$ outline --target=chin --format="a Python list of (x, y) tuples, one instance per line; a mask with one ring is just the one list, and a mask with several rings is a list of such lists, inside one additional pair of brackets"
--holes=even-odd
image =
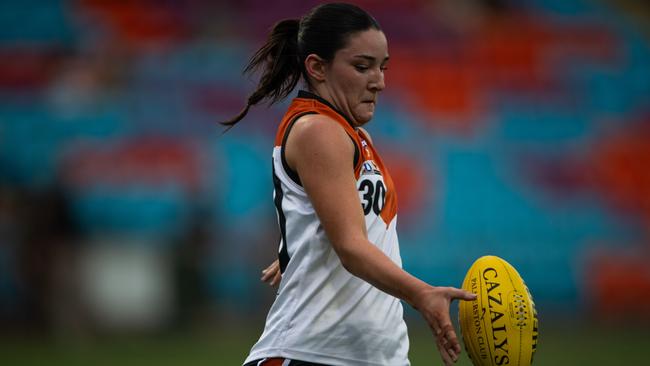
[(363, 113), (360, 113), (355, 116), (355, 121), (360, 125), (366, 124), (367, 123), (373, 118), (374, 114), (373, 112), (367, 112)]
[(370, 116), (360, 116), (357, 118), (356, 119), (358, 126), (362, 126), (369, 122), (372, 118), (372, 115), (368, 115)]

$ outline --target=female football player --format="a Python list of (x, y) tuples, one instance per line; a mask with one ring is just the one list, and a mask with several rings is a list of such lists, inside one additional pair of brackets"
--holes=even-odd
[(266, 43), (254, 54), (245, 71), (261, 70), (261, 79), (241, 113), (223, 124), (233, 126), (245, 116), (250, 107), (266, 100), (272, 103), (286, 98), (302, 78), (305, 86), (293, 100), (278, 127), (273, 154), (274, 199), (281, 233), (278, 262), (267, 269), (264, 278), (271, 280), (281, 275), (277, 297), (269, 312), (263, 333), (245, 361), (245, 365), (408, 365), (408, 338), (400, 298), (420, 312), (434, 333), (438, 349), (445, 364), (453, 364), (462, 350), (450, 319), (449, 309), (452, 299), (472, 300), (474, 295), (456, 288), (431, 286), (402, 270), (396, 226), (397, 204), (393, 182), (369, 135), (362, 127), (372, 119), (380, 93), (385, 87), (384, 75), (389, 59), (386, 37), (375, 19), (359, 7), (347, 4), (325, 4), (317, 7), (301, 18), (282, 20), (274, 26)]

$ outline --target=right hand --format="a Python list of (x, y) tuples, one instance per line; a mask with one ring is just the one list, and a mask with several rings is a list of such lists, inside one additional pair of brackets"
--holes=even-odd
[(266, 282), (271, 286), (274, 287), (278, 285), (281, 279), (281, 273), (279, 264), (279, 260), (276, 260), (270, 264), (267, 268), (262, 271), (261, 281)]
[(457, 336), (451, 321), (449, 311), (451, 303), (454, 299), (465, 300), (476, 300), (476, 295), (461, 289), (450, 287), (431, 287), (421, 293), (414, 306), (423, 316), (433, 332), (436, 339), (436, 344), (445, 365), (449, 366), (456, 362), (461, 352), (461, 347)]

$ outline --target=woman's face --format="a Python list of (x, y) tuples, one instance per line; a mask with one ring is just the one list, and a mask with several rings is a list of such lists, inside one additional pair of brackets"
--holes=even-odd
[(375, 29), (371, 29), (350, 35), (346, 47), (337, 51), (332, 61), (325, 66), (325, 80), (324, 85), (330, 100), (340, 111), (344, 113), (358, 126), (365, 124), (373, 117), (379, 93), (385, 88), (384, 74), (389, 56), (387, 48), (387, 41), (383, 32)]

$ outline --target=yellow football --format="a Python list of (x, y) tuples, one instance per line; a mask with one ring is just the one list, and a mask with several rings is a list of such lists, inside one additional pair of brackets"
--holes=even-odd
[(477, 295), (476, 301), (459, 301), (459, 322), (465, 348), (474, 366), (513, 365), (531, 365), (536, 348), (538, 333), (538, 321), (535, 306), (531, 295), (522, 278), (512, 265), (501, 258), (494, 256), (483, 256), (475, 261), (467, 273), (462, 288)]

